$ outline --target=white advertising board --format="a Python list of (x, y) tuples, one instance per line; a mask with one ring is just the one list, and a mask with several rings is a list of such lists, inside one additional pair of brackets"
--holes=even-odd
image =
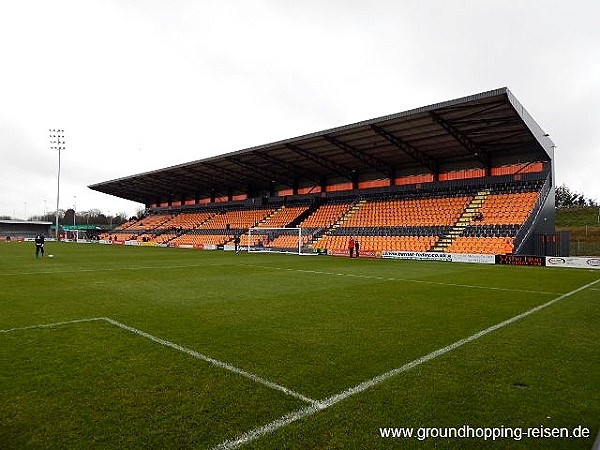
[(423, 260), (442, 261), (451, 262), (451, 257), (449, 253), (426, 252), (390, 251), (381, 251), (381, 258), (396, 259)]
[(395, 259), (425, 260), (451, 262), (488, 264), (495, 264), (495, 255), (481, 254), (442, 253), (434, 252), (421, 252), (384, 251), (380, 254), (382, 258)]
[(551, 267), (564, 267), (573, 268), (596, 269), (600, 269), (600, 257), (546, 257), (546, 266)]
[(471, 263), (486, 264), (495, 264), (495, 255), (483, 254), (469, 254), (455, 253), (451, 253), (450, 256), (452, 262)]

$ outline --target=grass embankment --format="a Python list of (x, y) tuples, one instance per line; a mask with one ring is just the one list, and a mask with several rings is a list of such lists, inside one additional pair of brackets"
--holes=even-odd
[(571, 255), (584, 255), (593, 256), (600, 255), (600, 227), (599, 220), (600, 208), (596, 207), (587, 207), (583, 208), (577, 208), (557, 209), (556, 214), (556, 231), (566, 231), (570, 232), (571, 250)]

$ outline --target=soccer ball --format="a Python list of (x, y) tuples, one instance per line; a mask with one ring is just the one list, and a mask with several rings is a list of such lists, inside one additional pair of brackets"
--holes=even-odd
[(48, 257), (48, 258), (52, 258), (55, 256), (53, 254), (49, 254)]

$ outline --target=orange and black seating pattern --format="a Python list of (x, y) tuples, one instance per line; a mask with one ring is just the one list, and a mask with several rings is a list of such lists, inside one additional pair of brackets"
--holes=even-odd
[(141, 219), (127, 227), (126, 231), (131, 233), (148, 231), (156, 228), (171, 219), (173, 215), (158, 214), (154, 215), (147, 216)]
[[(433, 250), (457, 253), (503, 254), (513, 252), (517, 235), (530, 216), (537, 211), (543, 179), (529, 183), (512, 182), (488, 186), (460, 187), (446, 190), (431, 190), (426, 193), (404, 192), (362, 198), (357, 197), (317, 198), (318, 206), (305, 204), (290, 204), (282, 206), (240, 207), (223, 206), (220, 210), (216, 205), (205, 211), (150, 215), (139, 220), (122, 224), (119, 228), (100, 236), (109, 239), (126, 240), (131, 239), (146, 240), (158, 243), (220, 245), (232, 242), (235, 236), (240, 235), (240, 246), (261, 244), (266, 247), (296, 249), (299, 237), (293, 233), (253, 234), (249, 243), (247, 233), (249, 228), (284, 228), (313, 211), (296, 226), (306, 230), (302, 237), (302, 245), (314, 249), (346, 251), (351, 237), (358, 241), (363, 251), (426, 251)], [(468, 219), (473, 215), (474, 204), (480, 216), (477, 220)], [(483, 188), (486, 195), (478, 193)], [(465, 218), (470, 221), (464, 226)]]
[(280, 227), (284, 227), (294, 221), (297, 217), (308, 209), (308, 204), (303, 206), (283, 206), (277, 210), (264, 221), (256, 225), (259, 227), (270, 227), (275, 228)]
[(528, 217), (539, 195), (538, 192), (518, 192), (520, 193), (500, 194), (495, 194), (489, 195), (483, 204), (481, 211), (483, 218), (478, 225), (499, 225), (522, 224)]
[(178, 229), (187, 230), (195, 229), (211, 217), (214, 213), (210, 212), (206, 212), (190, 213), (186, 212), (173, 217), (168, 221), (160, 225), (155, 229), (160, 230)]
[(340, 225), (346, 227), (384, 227), (407, 226), (424, 226), (451, 225), (455, 223), (469, 201), (469, 197), (462, 196), (458, 197), (429, 198), (404, 200), (396, 199), (373, 201), (367, 201), (352, 215)]
[(256, 226), (259, 222), (275, 210), (271, 208), (257, 208), (255, 209), (244, 209), (229, 211), (224, 211), (223, 213), (215, 215), (201, 225), (199, 228), (204, 229), (216, 229), (225, 230), (229, 224), (230, 229), (245, 229)]
[(425, 252), (438, 240), (437, 236), (363, 236), (333, 235), (325, 235), (313, 244), (313, 248), (324, 249), (336, 251), (347, 251), (350, 237), (359, 242), (361, 250), (377, 251), (392, 250)]
[(447, 253), (460, 253), (483, 254), (503, 254), (512, 253), (514, 249), (512, 237), (470, 237), (458, 236), (446, 250)]
[(351, 207), (354, 202), (345, 202), (327, 203), (319, 206), (311, 215), (300, 223), (299, 227), (310, 228), (318, 228), (329, 227), (339, 220)]

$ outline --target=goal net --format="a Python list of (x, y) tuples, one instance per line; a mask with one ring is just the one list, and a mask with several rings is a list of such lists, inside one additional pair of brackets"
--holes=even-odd
[(71, 230), (65, 230), (65, 239), (68, 241), (78, 242), (85, 239), (85, 232), (81, 230), (75, 229)]
[(310, 234), (303, 232), (303, 228), (266, 228), (256, 227), (250, 229), (246, 235), (241, 236), (240, 244), (241, 248), (251, 252), (272, 252), (302, 254), (310, 253), (307, 245), (310, 238)]

